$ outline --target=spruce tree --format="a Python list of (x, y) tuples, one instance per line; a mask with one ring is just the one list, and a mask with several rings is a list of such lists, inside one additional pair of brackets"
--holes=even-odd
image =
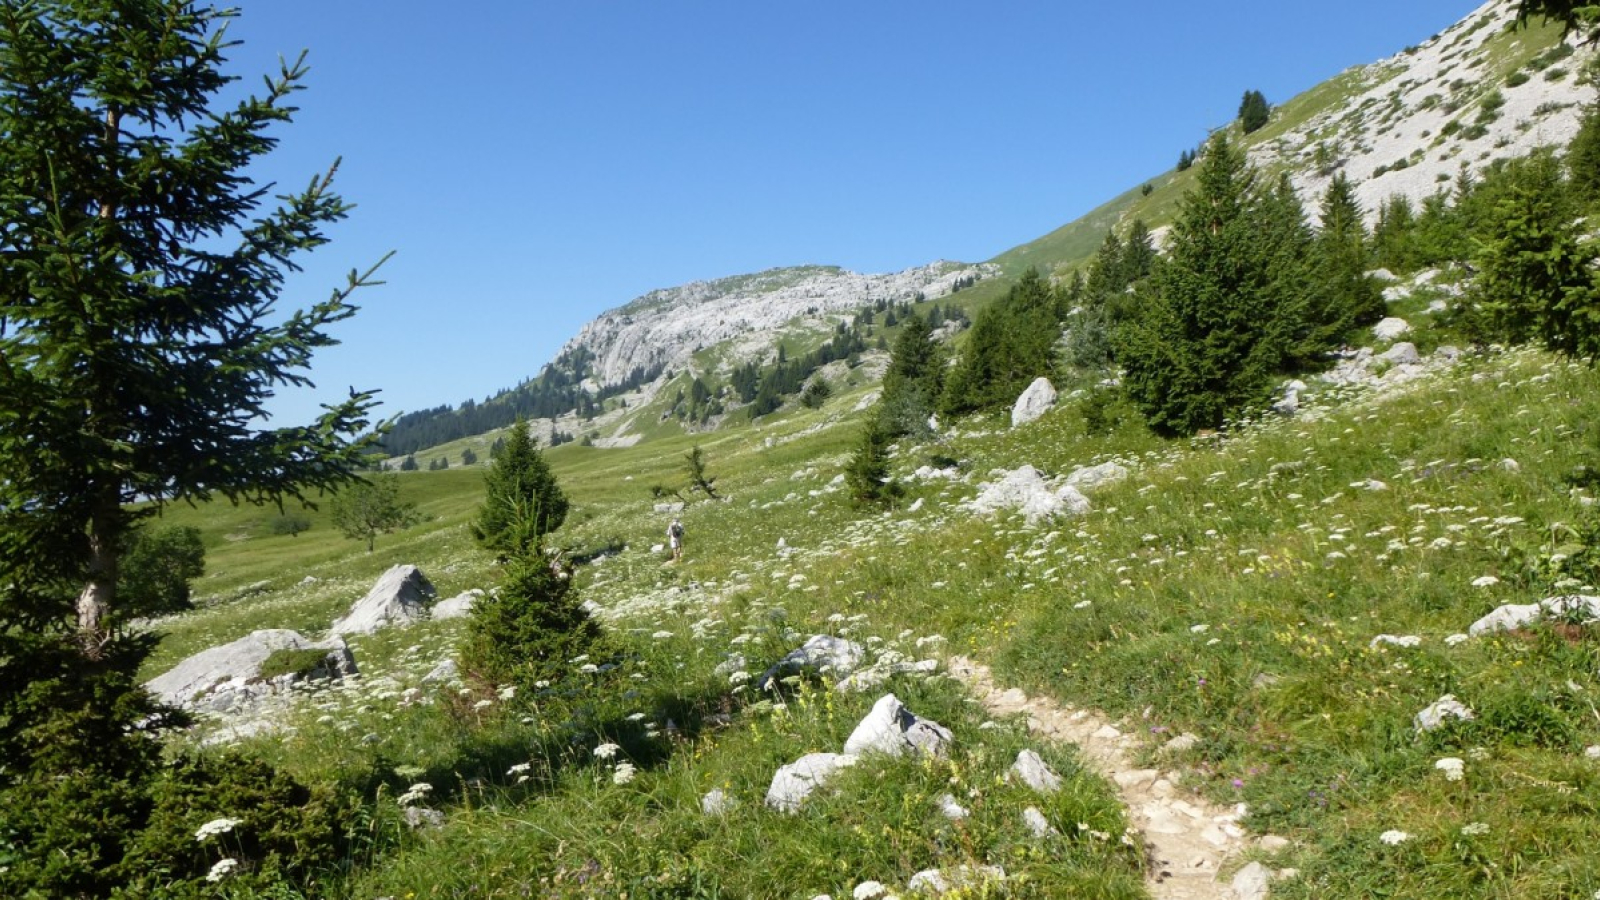
[(1270, 106), (1261, 91), (1247, 90), (1242, 98), (1238, 113), (1238, 119), (1245, 135), (1250, 134), (1258, 130), (1268, 122), (1270, 117)]
[(860, 439), (846, 466), (845, 473), (846, 485), (852, 502), (858, 506), (889, 503), (903, 494), (904, 488), (890, 477), (888, 447), (892, 439), (877, 417), (872, 417), (865, 425)]
[(1409, 199), (1405, 195), (1395, 194), (1379, 209), (1379, 216), (1371, 238), (1373, 259), (1376, 264), (1398, 275), (1410, 274), (1415, 268), (1415, 216)]
[(1185, 196), (1169, 239), (1169, 255), (1150, 275), (1148, 296), (1136, 316), (1114, 333), (1117, 354), (1125, 369), (1125, 391), (1155, 431), (1165, 434), (1191, 434), (1200, 429), (1215, 427), (1265, 401), (1282, 361), (1285, 299), (1272, 291), (1285, 281), (1277, 267), (1289, 239), (1263, 240), (1259, 193), (1243, 153), (1219, 132), (1202, 155), (1194, 189)]
[(1294, 351), (1297, 361), (1308, 365), (1317, 363), (1327, 351), (1338, 346), (1353, 329), (1378, 322), (1386, 310), (1380, 286), (1368, 275), (1369, 251), (1363, 216), (1350, 182), (1341, 172), (1333, 179), (1323, 197), (1319, 210), (1320, 226), (1313, 244), (1313, 277), (1308, 293), (1309, 302), (1305, 321)]
[(529, 543), (537, 544), (544, 535), (561, 526), (568, 511), (568, 501), (531, 436), (525, 420), (519, 417), (504, 438), (504, 444), (485, 474), (485, 499), (471, 531), (477, 541), (502, 559), (508, 559)]
[[(1591, 208), (1600, 203), (1600, 96), (1592, 97), (1580, 120), (1579, 130), (1570, 143), (1565, 159), (1571, 187), (1578, 200)], [(1590, 88), (1600, 95), (1600, 68), (1591, 63), (1586, 73), (1586, 80)]]
[(222, 27), (233, 14), (177, 0), (45, 0), (0, 4), (0, 473), (0, 809), (7, 810), (0, 896), (108, 896), (149, 871), (123, 859), (147, 822), (146, 792), (159, 764), (160, 744), (150, 737), (172, 721), (140, 685), (139, 670), (154, 640), (121, 627), (134, 612), (122, 597), (124, 555), (136, 523), (170, 503), (219, 496), (235, 501), (272, 502), (345, 485), (361, 465), (373, 396), (353, 391), (309, 425), (264, 429), (268, 401), (282, 385), (303, 385), (314, 352), (334, 343), (328, 328), (355, 313), (349, 295), (368, 278), (356, 275), (322, 302), (292, 312), (277, 308), (286, 275), (349, 209), (333, 189), (333, 167), (277, 201), (246, 172), (273, 148), (306, 72), (303, 60), (284, 65), (255, 98), (231, 89)]
[(941, 403), (944, 411), (957, 414), (1007, 405), (1035, 378), (1056, 374), (1056, 343), (1061, 331), (1059, 302), (1054, 290), (1039, 272), (1029, 268), (1004, 297), (982, 311), (973, 326), (965, 351), (956, 367), (949, 374)]
[(926, 421), (933, 412), (943, 387), (944, 357), (932, 336), (932, 330), (922, 317), (912, 314), (906, 317), (903, 329), (893, 346), (890, 364), (883, 377), (879, 416), (885, 430), (892, 436), (920, 433), (926, 430)]

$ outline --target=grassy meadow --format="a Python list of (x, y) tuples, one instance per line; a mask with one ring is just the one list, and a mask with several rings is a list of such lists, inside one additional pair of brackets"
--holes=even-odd
[[(1600, 447), (1600, 397), (1591, 368), (1520, 350), (1482, 354), (1391, 389), (1325, 388), (1297, 416), (1244, 424), (1218, 439), (1163, 443), (1128, 416), (1108, 433), (1088, 435), (1075, 399), (1021, 429), (997, 418), (962, 421), (938, 440), (896, 448), (895, 471), (909, 491), (893, 511), (853, 509), (836, 481), (857, 435), (859, 391), (749, 427), (606, 450), (564, 444), (548, 454), (574, 506), (555, 542), (581, 553), (621, 548), (577, 569), (576, 584), (624, 649), (561, 692), (521, 697), (463, 679), (423, 680), (453, 650), (462, 622), (429, 622), (352, 639), (362, 676), (306, 694), (273, 718), (284, 730), (238, 743), (309, 780), (340, 780), (369, 801), (352, 857), (316, 889), (331, 897), (838, 897), (873, 879), (898, 892), (923, 868), (998, 865), (1007, 877), (970, 890), (992, 896), (1144, 897), (1140, 856), (1111, 788), (1085, 770), (1071, 750), (1031, 739), (1021, 722), (990, 722), (951, 678), (910, 671), (865, 694), (831, 690), (829, 680), (791, 680), (771, 694), (754, 686), (766, 668), (813, 633), (852, 638), (883, 666), (962, 653), (992, 664), (1001, 682), (1106, 712), (1149, 738), (1150, 753), (1177, 733), (1200, 738), (1172, 766), (1188, 787), (1221, 803), (1246, 803), (1250, 829), (1292, 838), (1268, 863), (1299, 873), (1274, 885), (1274, 897), (1591, 897), (1600, 890), (1599, 627), (1565, 622), (1465, 641), (1454, 636), (1501, 603), (1527, 603), (1585, 586), (1562, 566), (1595, 514), (1566, 478)], [(212, 505), (168, 510), (167, 519), (204, 529), (209, 553), (200, 610), (157, 624), (165, 636), (150, 675), (193, 652), (265, 626), (321, 631), (393, 563), (418, 563), (445, 596), (495, 585), (496, 568), (466, 533), (481, 490), (482, 467), (405, 474), (404, 491), (427, 518), (366, 552), (316, 513), (307, 533), (272, 536), (269, 510)], [(808, 752), (834, 752), (884, 690), (955, 732), (947, 760), (867, 760), (841, 774), (792, 817), (763, 806), (772, 771)], [(1090, 514), (1031, 526), (1015, 516), (976, 517), (961, 506), (994, 471), (1028, 463), (1051, 475), (1106, 461), (1122, 463), (1131, 477), (1093, 492)], [(684, 563), (650, 552), (671, 516), (656, 511), (652, 485), (682, 486), (682, 455), (698, 440), (725, 501), (689, 503)], [(1067, 781), (1057, 795), (1038, 797), (1005, 776), (1022, 748), (1036, 748)], [(1419, 734), (1412, 716), (1448, 693), (1476, 716)], [(408, 827), (407, 806), (441, 811), (440, 827)], [(1034, 805), (1056, 833), (1033, 838), (1020, 816)], [(700, 798), (718, 788), (730, 802), (720, 813), (703, 813)], [(946, 793), (970, 813), (957, 822), (939, 813)], [(954, 464), (944, 475), (917, 479), (916, 469)]]

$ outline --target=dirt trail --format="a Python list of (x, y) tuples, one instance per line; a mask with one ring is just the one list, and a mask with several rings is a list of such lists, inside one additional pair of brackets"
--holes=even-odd
[(1277, 848), (1287, 842), (1275, 836), (1251, 838), (1238, 823), (1238, 810), (1220, 808), (1176, 786), (1177, 773), (1135, 767), (1130, 757), (1137, 744), (1100, 712), (1064, 707), (1047, 698), (1029, 698), (1022, 690), (997, 687), (988, 668), (961, 656), (949, 659), (949, 672), (962, 680), (993, 715), (1026, 715), (1029, 730), (1048, 739), (1076, 744), (1089, 764), (1118, 788), (1131, 825), (1143, 835), (1151, 859), (1145, 882), (1156, 900), (1259, 900), (1266, 895), (1268, 870), (1256, 863), (1245, 867), (1230, 881), (1219, 880), (1218, 873), (1250, 846)]

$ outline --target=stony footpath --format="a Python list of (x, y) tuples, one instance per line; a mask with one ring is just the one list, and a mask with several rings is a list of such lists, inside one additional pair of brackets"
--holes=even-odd
[[(1221, 809), (1177, 786), (1178, 773), (1136, 766), (1132, 758), (1138, 742), (1097, 711), (1072, 709), (1047, 698), (1029, 697), (1019, 689), (998, 687), (989, 668), (961, 656), (947, 660), (949, 673), (962, 681), (991, 714), (998, 716), (1025, 716), (1029, 730), (1047, 739), (1074, 743), (1092, 768), (1115, 785), (1128, 812), (1129, 825), (1142, 834), (1149, 856), (1146, 874), (1147, 889), (1156, 900), (1262, 900), (1272, 879), (1293, 876), (1291, 869), (1274, 872), (1257, 862), (1232, 870), (1247, 849), (1277, 850), (1287, 845), (1287, 839), (1271, 835), (1250, 837), (1239, 824), (1243, 808)], [(1179, 745), (1194, 739), (1178, 737)]]

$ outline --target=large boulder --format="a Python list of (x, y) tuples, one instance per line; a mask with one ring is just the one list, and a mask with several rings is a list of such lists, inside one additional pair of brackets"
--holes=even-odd
[(478, 599), (485, 595), (482, 589), (471, 589), (452, 598), (438, 602), (432, 607), (431, 617), (437, 620), (444, 620), (464, 617), (470, 614)]
[[(320, 642), (310, 640), (290, 629), (258, 631), (228, 644), (210, 648), (185, 659), (172, 669), (146, 683), (145, 687), (167, 704), (196, 710), (227, 711), (236, 709), (289, 684), (307, 679), (340, 677), (357, 672), (354, 658), (343, 640), (335, 638)], [(262, 676), (262, 665), (278, 651), (299, 651), (304, 655), (290, 671), (268, 680)], [(313, 651), (323, 651), (322, 657), (313, 659)]]
[(812, 753), (801, 757), (793, 763), (780, 767), (773, 777), (765, 801), (768, 806), (781, 812), (796, 813), (806, 798), (837, 771), (855, 764), (858, 758), (852, 755), (828, 753)]
[(1039, 377), (1032, 382), (1015, 401), (1011, 414), (1012, 427), (1015, 427), (1038, 419), (1054, 405), (1057, 398), (1056, 390), (1047, 378)]
[(953, 734), (948, 729), (934, 721), (920, 718), (908, 710), (893, 693), (883, 696), (852, 733), (844, 745), (844, 753), (852, 755), (863, 755), (869, 753), (880, 753), (892, 756), (915, 755), (943, 756), (945, 749), (953, 740)]
[(366, 595), (354, 604), (346, 615), (333, 623), (330, 629), (331, 635), (371, 634), (391, 624), (407, 624), (428, 617), (430, 605), (437, 594), (434, 588), (418, 567), (407, 564), (394, 566), (384, 573)]
[(998, 481), (983, 484), (977, 497), (968, 503), (969, 508), (981, 514), (990, 514), (1002, 509), (1012, 509), (1021, 513), (1030, 524), (1061, 515), (1082, 515), (1090, 510), (1090, 501), (1076, 488), (1069, 484), (1054, 489), (1032, 465), (1025, 465), (1006, 474)]

